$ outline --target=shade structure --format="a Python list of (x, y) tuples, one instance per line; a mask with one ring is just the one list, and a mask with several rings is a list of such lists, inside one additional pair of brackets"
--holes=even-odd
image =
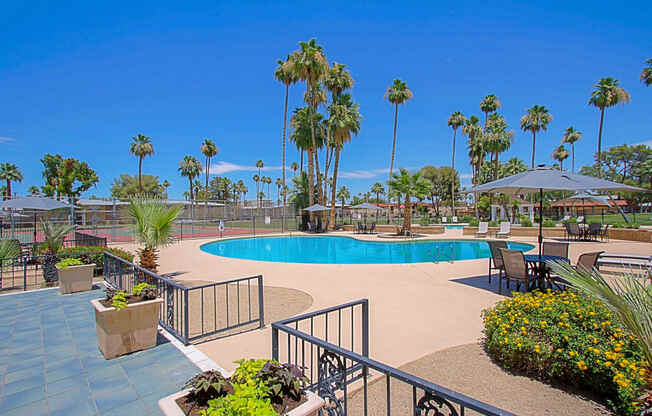
[[(542, 237), (543, 197), (543, 191), (566, 191), (585, 192), (589, 190), (618, 191), (647, 191), (640, 188), (588, 176), (567, 172), (544, 166), (540, 166), (521, 173), (477, 186), (472, 188), (469, 192), (486, 192), (516, 194), (539, 193), (540, 197), (540, 215), (538, 239), (539, 253), (539, 263), (541, 263), (543, 236)], [(543, 269), (540, 264), (539, 270)]]
[(36, 196), (28, 196), (24, 197), (16, 197), (16, 198), (3, 201), (0, 204), (0, 209), (12, 209), (47, 210), (51, 210), (65, 208), (69, 208), (70, 205), (54, 199)]
[(581, 192), (567, 198), (568, 199), (569, 199), (592, 200), (606, 206), (610, 206), (610, 204), (607, 199), (607, 198), (604, 197), (583, 192)]
[(354, 209), (369, 210), (384, 210), (384, 209), (376, 205), (368, 203), (362, 203), (351, 207), (350, 209)]
[(319, 204), (313, 204), (312, 206), (305, 208), (302, 210), (309, 212), (316, 212), (327, 211), (331, 209), (327, 207)]

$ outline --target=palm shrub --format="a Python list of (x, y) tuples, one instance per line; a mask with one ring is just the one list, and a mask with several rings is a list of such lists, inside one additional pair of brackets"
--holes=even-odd
[[(642, 398), (640, 406), (650, 411), (652, 408), (652, 280), (647, 277), (638, 277), (631, 274), (623, 274), (609, 283), (597, 269), (589, 270), (571, 267), (567, 264), (551, 263), (552, 269), (579, 291), (599, 299), (611, 312), (619, 323), (631, 334), (631, 338), (643, 355), (643, 363), (639, 374), (643, 377), (647, 393)], [(630, 368), (626, 368), (622, 371), (626, 372)]]
[(5, 259), (15, 258), (20, 256), (21, 252), (20, 243), (16, 240), (10, 240), (6, 239), (4, 240), (0, 240), (0, 260)]
[(137, 243), (142, 244), (142, 248), (136, 251), (139, 257), (140, 266), (152, 272), (156, 273), (158, 266), (157, 262), (158, 258), (158, 250), (163, 247), (167, 246), (173, 242), (172, 234), (174, 223), (181, 214), (181, 207), (170, 207), (161, 200), (156, 198), (150, 198), (138, 197), (131, 200), (128, 211), (128, 215), (133, 222), (132, 226)]
[(64, 240), (67, 234), (74, 230), (74, 225), (59, 224), (55, 224), (41, 220), (41, 226), (44, 237), (45, 252), (42, 259), (43, 275), (46, 284), (51, 284), (58, 280), (58, 274), (55, 266), (59, 260), (57, 256), (63, 247)]

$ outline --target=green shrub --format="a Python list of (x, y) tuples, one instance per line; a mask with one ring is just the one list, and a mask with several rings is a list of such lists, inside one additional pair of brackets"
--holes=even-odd
[(84, 265), (85, 263), (80, 260), (76, 258), (67, 258), (65, 259), (60, 261), (56, 263), (56, 266), (60, 269), (66, 269), (71, 266), (75, 266)]
[(86, 264), (96, 264), (95, 275), (103, 275), (103, 270), (104, 250), (118, 257), (133, 263), (134, 255), (120, 248), (92, 246), (80, 246), (78, 247), (72, 247), (64, 248), (59, 251), (59, 256), (66, 257), (78, 258)]
[(572, 217), (568, 219), (562, 222), (566, 223), (577, 223), (577, 218), (573, 217)]
[(428, 226), (430, 223), (431, 222), (429, 217), (421, 217), (419, 220), (419, 225), (424, 226)]
[(533, 224), (529, 217), (524, 215), (520, 215), (522, 216), (519, 216), (519, 221), (522, 227), (532, 227), (533, 225)]
[(209, 370), (198, 374), (188, 381), (183, 387), (191, 389), (189, 398), (198, 404), (202, 406), (206, 405), (209, 400), (225, 395), (230, 387), (230, 383), (217, 371), (213, 370)]
[(156, 286), (143, 282), (134, 286), (132, 290), (132, 294), (136, 296), (141, 296), (145, 300), (153, 300), (158, 296)]
[(545, 227), (556, 227), (556, 223), (554, 221), (550, 220), (546, 220), (544, 219), (542, 226)]
[(473, 226), (475, 227), (479, 225), (479, 220), (474, 218), (468, 221), (469, 225), (469, 226)]
[(498, 227), (499, 225), (500, 224), (496, 221), (491, 220), (490, 222), (489, 220), (488, 226), (491, 227)]
[(127, 296), (126, 292), (122, 291), (118, 291), (113, 294), (112, 299), (112, 305), (116, 310), (120, 310), (126, 307), (127, 307)]
[(636, 398), (641, 395), (646, 373), (641, 352), (633, 337), (624, 332), (622, 328), (614, 323), (612, 314), (601, 301), (571, 291), (543, 293), (536, 291), (525, 294), (516, 294), (513, 298), (502, 301), (483, 312), (485, 341), (490, 356), (505, 367), (550, 382), (557, 382), (570, 386), (579, 386), (607, 399), (608, 403), (620, 414), (631, 415), (636, 411)]
[(209, 401), (209, 409), (200, 411), (202, 416), (278, 416), (272, 405), (270, 400), (264, 397), (259, 389), (255, 386), (244, 384), (236, 384), (234, 387), (234, 394), (229, 395), (217, 398)]
[(463, 216), (461, 220), (462, 223), (469, 223), (474, 220), (475, 220), (475, 218), (471, 216)]

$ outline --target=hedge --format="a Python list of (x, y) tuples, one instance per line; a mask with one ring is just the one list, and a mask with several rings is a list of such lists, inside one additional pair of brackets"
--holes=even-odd
[(104, 250), (116, 256), (133, 263), (134, 255), (131, 253), (119, 248), (95, 246), (80, 246), (78, 247), (70, 247), (61, 249), (58, 253), (61, 257), (67, 257), (80, 259), (82, 261), (86, 264), (94, 263), (96, 266), (94, 274), (97, 276), (103, 275), (103, 270)]

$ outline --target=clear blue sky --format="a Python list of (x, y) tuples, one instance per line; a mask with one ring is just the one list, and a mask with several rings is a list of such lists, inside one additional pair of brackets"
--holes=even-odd
[[(632, 103), (607, 110), (604, 135), (605, 146), (651, 142), (652, 88), (646, 88), (638, 81), (645, 59), (652, 58), (652, 5), (648, 2), (541, 2), (540, 6), (518, 2), (424, 2), (419, 5), (406, 2), (387, 3), (323, 2), (167, 2), (158, 0), (137, 2), (39, 1), (4, 1), (0, 7), (0, 159), (18, 164), (26, 179), (14, 189), (23, 194), (30, 185), (42, 185), (40, 159), (46, 151), (86, 160), (99, 173), (100, 183), (86, 195), (108, 196), (112, 179), (122, 173), (135, 174), (138, 161), (128, 153), (129, 138), (140, 132), (153, 138), (156, 154), (144, 162), (144, 172), (171, 181), (170, 197), (181, 197), (187, 182), (177, 174), (178, 161), (187, 153), (199, 157), (202, 138), (213, 138), (221, 150), (215, 162), (226, 168), (228, 177), (246, 180), (250, 190), (254, 189), (250, 167), (260, 158), (269, 166), (280, 166), (280, 136), (284, 88), (272, 76), (276, 61), (296, 49), (298, 41), (316, 37), (330, 60), (347, 64), (356, 82), (353, 94), (364, 118), (360, 134), (342, 155), (343, 182), (355, 193), (367, 190), (374, 181), (385, 182), (391, 148), (393, 109), (382, 96), (394, 77), (405, 79), (415, 98), (399, 110), (397, 166), (450, 165), (452, 134), (445, 122), (452, 111), (481, 115), (477, 104), (485, 94), (495, 93), (503, 103), (502, 113), (516, 133), (514, 144), (504, 159), (517, 155), (528, 162), (532, 137), (517, 128), (525, 109), (535, 104), (547, 106), (555, 119), (537, 141), (537, 163), (551, 163), (550, 154), (569, 124), (585, 133), (577, 148), (577, 165), (587, 164), (596, 148), (599, 112), (586, 104), (593, 85), (600, 77), (613, 76), (631, 93)], [(464, 138), (458, 137), (457, 166), (463, 174), (470, 174)], [(303, 86), (293, 88), (289, 107), (299, 106)], [(293, 146), (288, 146), (288, 164), (298, 159)], [(280, 170), (269, 170), (266, 175), (280, 178)]]

